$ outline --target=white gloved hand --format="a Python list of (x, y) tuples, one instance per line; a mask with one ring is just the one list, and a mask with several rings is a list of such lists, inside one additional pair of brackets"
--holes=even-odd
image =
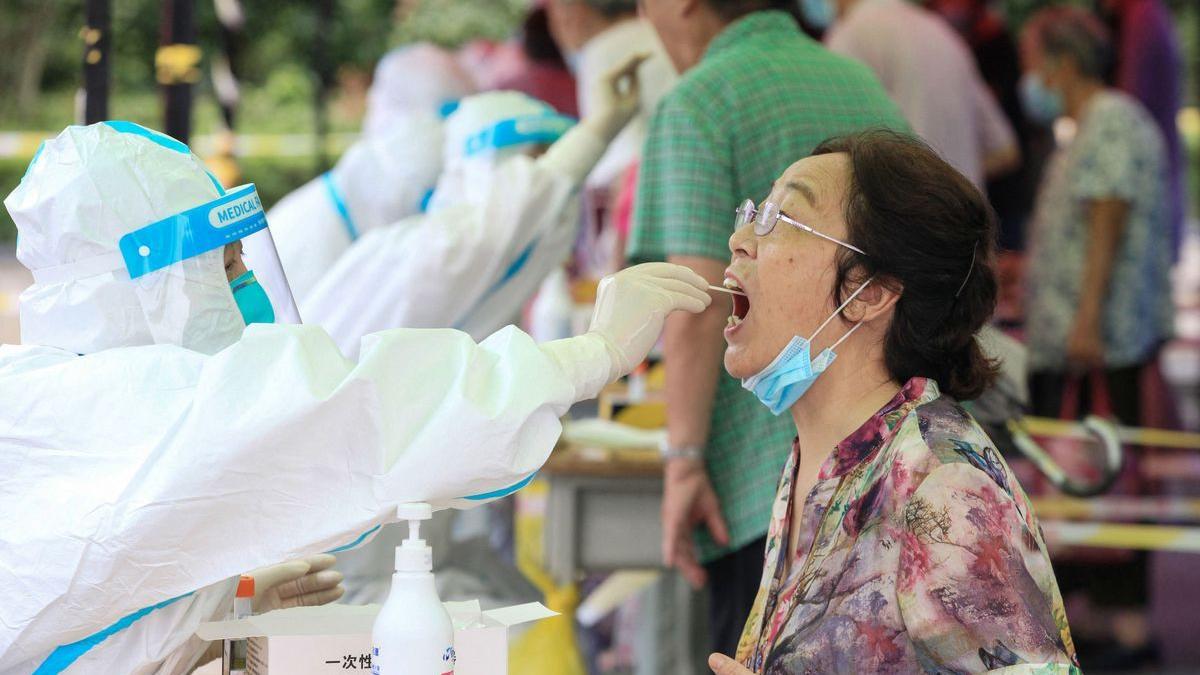
[(677, 310), (699, 313), (705, 310), (712, 301), (706, 280), (687, 267), (666, 263), (649, 263), (631, 267), (604, 278), (599, 284), (597, 298), (589, 332), (603, 338), (617, 370), (613, 379), (629, 373), (646, 358), (662, 331), (667, 315)]
[(253, 600), (253, 612), (258, 614), (274, 610), (302, 606), (317, 606), (331, 603), (341, 598), (345, 591), (341, 583), (343, 579), (342, 573), (330, 568), (336, 563), (336, 557), (330, 554), (319, 554), (313, 556), (257, 569), (249, 573), (255, 580), (255, 594)]
[(581, 125), (591, 128), (605, 143), (610, 142), (638, 112), (641, 92), (638, 74), (638, 69), (645, 60), (651, 56), (647, 52), (630, 56), (625, 62), (606, 73), (602, 80), (603, 84), (597, 93), (594, 105), (594, 111), (581, 121)]

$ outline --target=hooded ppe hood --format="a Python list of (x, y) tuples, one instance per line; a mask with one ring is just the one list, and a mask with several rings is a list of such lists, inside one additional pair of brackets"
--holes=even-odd
[(430, 211), (458, 204), (479, 204), (485, 200), (491, 185), (491, 176), (499, 164), (536, 144), (551, 144), (565, 133), (574, 123), (573, 119), (559, 114), (548, 104), (516, 91), (496, 91), (466, 97), (446, 120), (443, 156), (443, 169), (429, 206)]
[(427, 192), (436, 182), (442, 168), (443, 120), (435, 113), (411, 113), (396, 122), (395, 128), (389, 133), (361, 138), (348, 149), (332, 171), (331, 177), (335, 182), (359, 237), (371, 230), (392, 224), (421, 210)]
[(55, 347), (82, 355), (120, 347), (154, 344), (172, 344), (211, 354), (236, 341), (245, 327), (225, 275), (222, 249), (211, 250), (131, 280), (119, 250), (121, 236), (221, 196), (225, 191), (187, 146), (167, 136), (128, 122), (107, 122), (84, 126), (72, 126), (42, 145), (18, 187), (4, 201), (18, 229), (17, 257), (33, 274), (35, 282), (20, 295), (21, 342)]
[(373, 81), (367, 95), (367, 107), (363, 124), (364, 135), (371, 136), (390, 133), (410, 113), (437, 114), (445, 107), (473, 93), (476, 88), (471, 76), (459, 63), (453, 52), (428, 43), (420, 43), (395, 49), (383, 57), (376, 66)]

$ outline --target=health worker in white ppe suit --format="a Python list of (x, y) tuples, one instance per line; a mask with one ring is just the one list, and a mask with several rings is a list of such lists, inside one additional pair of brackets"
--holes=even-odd
[[(364, 235), (421, 212), (441, 171), (442, 161), (440, 150), (443, 121), (436, 112), (421, 111), (399, 120), (391, 133), (360, 138), (346, 152), (332, 169), (316, 177), (280, 199), (268, 212), (267, 216), (286, 280), (298, 303), (307, 298), (319, 281), (345, 252)], [(271, 289), (282, 280), (264, 274), (260, 280)]]
[[(628, 57), (608, 69), (591, 114), (578, 124), (539, 101), (517, 92), (489, 92), (464, 98), (446, 123), (446, 168), (429, 212), (364, 235), (323, 277), (312, 293), (297, 298), (306, 321), (323, 326), (347, 355), (354, 357), (363, 334), (394, 327), (460, 328), (479, 340), (519, 318), (519, 311), (548, 273), (565, 261), (579, 228), (577, 190), (610, 143), (639, 108), (641, 78), (629, 77), (636, 63)], [(525, 589), (499, 579), (482, 582), (504, 564), (489, 557), (482, 537), (469, 537), (486, 531), (485, 513), (460, 514), (436, 514), (428, 529), (440, 554), (435, 561), (443, 594), (474, 596), (482, 592), (491, 599), (517, 600)], [(394, 569), (394, 548), (405, 535), (404, 527), (385, 527), (373, 541), (339, 557), (338, 567), (346, 576), (347, 601), (354, 604), (384, 601)], [(531, 155), (549, 144), (548, 151), (535, 158)]]
[(256, 283), (256, 271), (277, 265), (262, 209), (252, 184), (225, 192), (184, 145), (128, 122), (69, 128), (44, 144), (19, 185), (4, 201), (19, 230), (17, 255), (35, 279), (20, 298), (21, 344), (0, 347), (0, 632), (0, 673), (175, 673), (187, 671), (204, 647), (191, 636), (199, 622), (224, 616), (231, 603), (233, 577), (247, 570), (353, 545), (393, 518), (397, 503), (416, 501), (464, 507), (519, 489), (543, 463), (560, 433), (559, 417), (576, 401), (591, 397), (646, 356), (671, 310), (701, 311), (709, 302), (702, 278), (674, 265), (635, 267), (613, 276), (601, 288), (591, 330), (584, 336), (537, 345), (521, 331), (507, 327), (478, 344), (459, 331), (391, 330), (364, 337), (358, 361), (346, 360), (320, 327), (281, 323), (298, 318), (289, 299)]
[[(519, 318), (520, 309), (550, 272), (565, 261), (579, 229), (578, 189), (610, 143), (638, 110), (639, 90), (637, 68), (644, 56), (638, 56), (609, 71), (604, 91), (590, 114), (577, 124), (553, 111), (548, 105), (517, 92), (492, 92), (466, 97), (446, 122), (445, 165), (427, 212), (398, 225), (364, 235), (333, 267), (299, 306), (306, 319), (325, 327), (347, 355), (353, 356), (361, 335), (391, 327), (436, 328), (455, 327), (479, 339)], [(548, 143), (550, 148), (536, 158), (531, 154)]]
[(398, 47), (386, 53), (377, 63), (367, 95), (367, 105), (363, 120), (362, 131), (365, 138), (390, 134), (403, 119), (414, 112), (438, 112), (478, 90), (470, 73), (464, 68), (455, 52), (430, 43), (415, 43)]
[[(362, 137), (348, 149), (333, 168), (286, 195), (267, 212), (274, 241), (289, 286), (298, 304), (304, 302), (322, 277), (360, 236), (423, 211), (442, 170), (443, 119), (461, 98), (474, 92), (473, 84), (458, 64), (453, 53), (431, 44), (415, 44), (390, 51), (378, 64), (370, 90)], [(280, 281), (264, 273), (259, 281), (273, 289)]]

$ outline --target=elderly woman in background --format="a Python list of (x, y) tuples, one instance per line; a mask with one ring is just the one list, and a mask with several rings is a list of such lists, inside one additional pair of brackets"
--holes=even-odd
[(976, 187), (921, 142), (891, 132), (877, 131), (827, 141), (783, 173), (764, 202), (743, 204), (730, 246), (733, 253), (726, 284), (742, 289), (726, 332), (725, 367), (775, 413), (790, 412), (798, 432), (780, 482), (769, 531), (762, 584), (737, 652), (739, 663), (714, 653), (709, 664), (720, 674), (827, 672), (975, 672), (1017, 665), (1037, 666), (1050, 674), (1077, 669), (1071, 635), (1044, 542), (1028, 500), (991, 441), (957, 401), (975, 398), (996, 375), (975, 337), (995, 308), (996, 284), (992, 263), (995, 217)]
[[(1040, 11), (1028, 22), (1021, 39), (1026, 72), (1021, 91), (1029, 114), (1046, 124), (1062, 116), (1074, 122), (1073, 137), (1065, 138), (1049, 161), (1031, 221), (1027, 327), (1032, 405), (1036, 414), (1057, 417), (1072, 407), (1081, 415), (1102, 402), (1098, 397), (1106, 392), (1108, 411), (1126, 424), (1139, 424), (1142, 370), (1156, 359), (1159, 348), (1171, 334), (1173, 319), (1170, 279), (1172, 240), (1166, 145), (1151, 115), (1134, 99), (1105, 85), (1103, 78), (1112, 58), (1105, 26), (1089, 12), (1071, 6)], [(1059, 565), (1058, 570), (1066, 595), (1077, 589), (1093, 589), (1093, 601), (1111, 611), (1115, 634), (1103, 637), (1088, 664), (1123, 669), (1143, 664), (1150, 655), (1147, 621), (1139, 609), (1146, 601), (1146, 553), (1135, 553), (1129, 562), (1117, 564)], [(1093, 375), (1087, 388), (1079, 381), (1085, 373)]]

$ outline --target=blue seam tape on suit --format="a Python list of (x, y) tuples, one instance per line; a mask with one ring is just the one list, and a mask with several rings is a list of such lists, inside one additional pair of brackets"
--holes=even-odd
[(332, 176), (332, 171), (328, 171), (322, 174), (322, 179), (325, 185), (327, 193), (334, 205), (336, 210), (340, 216), (351, 242), (357, 241), (359, 233), (351, 217), (346, 203)]
[(34, 671), (33, 675), (55, 675), (62, 672), (90, 650), (113, 635), (127, 628), (134, 623), (152, 612), (193, 594), (188, 593), (136, 611), (120, 619), (109, 627), (73, 643), (57, 647), (38, 668)]
[[(528, 261), (537, 245), (540, 239), (535, 239), (522, 251), (516, 259), (505, 272), (501, 279), (489, 289), (481, 299), (467, 312), (466, 316), (470, 316), (484, 304), (489, 298), (500, 290), (503, 286), (514, 278), (522, 269)], [(460, 329), (465, 318), (457, 323), (453, 328)]]
[(332, 554), (341, 552), (355, 548), (362, 544), (370, 536), (381, 528), (381, 525), (376, 525), (365, 532), (348, 544), (332, 549), (326, 553)]
[(536, 476), (538, 472), (536, 471), (524, 479), (510, 486), (495, 491), (468, 496), (464, 499), (475, 501), (491, 499), (503, 497), (518, 491), (528, 485)]

